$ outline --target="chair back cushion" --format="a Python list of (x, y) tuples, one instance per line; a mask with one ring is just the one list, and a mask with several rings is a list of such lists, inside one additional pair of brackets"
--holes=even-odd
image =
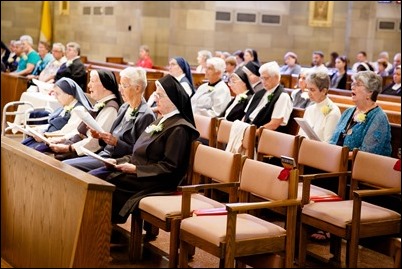
[(242, 170), (240, 184), (240, 189), (251, 193), (259, 197), (269, 200), (279, 200), (288, 199), (288, 192), (289, 188), (288, 181), (282, 181), (278, 179), (278, 176), (283, 169), (284, 168), (278, 166), (250, 159), (246, 159)]
[(398, 159), (394, 158), (371, 153), (360, 151), (358, 151), (353, 163), (352, 176), (355, 179), (377, 186), (381, 187), (394, 188), (401, 188), (401, 172), (396, 170), (393, 168)]

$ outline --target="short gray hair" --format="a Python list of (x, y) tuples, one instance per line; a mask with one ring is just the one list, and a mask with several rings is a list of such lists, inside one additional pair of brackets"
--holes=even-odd
[(220, 72), (222, 76), (225, 71), (226, 67), (225, 59), (224, 61), (221, 57), (214, 57), (207, 59), (206, 63), (211, 65), (214, 66), (214, 69), (219, 72)]
[(275, 61), (270, 61), (272, 62), (268, 62), (262, 65), (261, 66), (259, 69), (259, 73), (261, 74), (265, 72), (266, 73), (271, 77), (277, 76), (280, 81), (281, 76), (280, 72), (280, 68), (277, 62)]
[(23, 35), (20, 37), (20, 41), (23, 42), (25, 41), (26, 42), (31, 46), (33, 46), (33, 40), (31, 36), (29, 35)]
[(330, 78), (328, 74), (329, 73), (319, 71), (317, 72), (312, 72), (307, 74), (306, 81), (312, 83), (317, 86), (317, 87), (321, 92), (323, 89), (327, 89), (328, 90), (330, 86)]
[(375, 102), (377, 99), (378, 94), (380, 94), (382, 90), (382, 77), (374, 72), (372, 71), (361, 71), (352, 75), (352, 80), (355, 81), (359, 81), (363, 83), (367, 91), (372, 93), (371, 98), (371, 100)]
[(139, 85), (142, 87), (142, 92), (144, 92), (147, 86), (147, 81), (146, 70), (141, 67), (128, 67), (120, 71), (120, 79), (123, 77), (125, 77), (129, 79), (130, 83), (130, 85), (138, 84)]

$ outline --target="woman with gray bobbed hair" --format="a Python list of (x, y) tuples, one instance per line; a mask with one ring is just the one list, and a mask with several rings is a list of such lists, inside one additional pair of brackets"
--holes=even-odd
[(348, 147), (351, 152), (355, 147), (363, 151), (388, 156), (390, 156), (392, 151), (391, 142), (391, 128), (386, 113), (376, 103), (377, 97), (382, 89), (382, 78), (372, 71), (362, 71), (352, 75), (352, 100), (356, 106), (346, 109), (343, 113), (336, 127), (332, 137), (330, 143)]

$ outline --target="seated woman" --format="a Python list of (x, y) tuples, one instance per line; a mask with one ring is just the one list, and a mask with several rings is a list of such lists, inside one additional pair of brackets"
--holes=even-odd
[(245, 114), (245, 109), (254, 92), (250, 83), (249, 82), (247, 74), (241, 69), (239, 69), (232, 74), (231, 75), (229, 81), (229, 85), (231, 89), (236, 95), (229, 103), (224, 111), (219, 115), (229, 121), (242, 120)]
[(137, 140), (134, 146), (132, 155), (117, 159), (108, 159), (117, 164), (107, 169), (94, 170), (90, 173), (98, 176), (117, 186), (112, 199), (112, 223), (124, 223), (131, 212), (133, 212), (142, 198), (157, 192), (168, 192), (175, 191), (185, 176), (188, 168), (192, 142), (198, 138), (199, 134), (195, 127), (190, 98), (181, 85), (174, 77), (168, 74), (156, 82), (156, 98), (158, 109), (162, 116), (146, 129)]
[(347, 81), (348, 59), (344, 56), (340, 56), (336, 58), (335, 63), (336, 70), (331, 76), (331, 81), (330, 88), (347, 89), (346, 87)]
[[(112, 125), (110, 132), (99, 133), (91, 129), (92, 137), (99, 139), (99, 143), (103, 149), (97, 154), (104, 158), (119, 158), (132, 153), (133, 145), (148, 125), (150, 125), (155, 119), (154, 113), (147, 105), (143, 96), (147, 83), (146, 72), (144, 69), (136, 67), (128, 67), (120, 72), (120, 89), (122, 97), (125, 103), (119, 109), (117, 116)], [(91, 156), (81, 156), (83, 157), (74, 158), (62, 161), (86, 172), (105, 166), (103, 162)]]
[(401, 65), (399, 65), (395, 67), (395, 70), (393, 76), (393, 82), (385, 87), (382, 91), (381, 94), (393, 95), (397, 96), (401, 96)]
[[(91, 98), (96, 101), (94, 108), (90, 113), (102, 129), (109, 132), (112, 125), (117, 116), (117, 111), (119, 110), (121, 103), (121, 97), (118, 89), (118, 85), (115, 76), (113, 72), (106, 70), (92, 70), (90, 73), (90, 80), (88, 84), (88, 88)], [(100, 151), (101, 147), (98, 139), (92, 136), (86, 124), (83, 121), (78, 127), (75, 133), (66, 134), (62, 137), (54, 138), (50, 139), (52, 143), (50, 146), (51, 150), (56, 153), (55, 158), (61, 160), (67, 159), (83, 155), (84, 154), (81, 149), (82, 146), (93, 152)]]
[[(37, 131), (54, 136), (61, 136), (75, 132), (78, 126), (81, 122), (81, 118), (77, 115), (77, 111), (83, 112), (92, 110), (92, 105), (81, 88), (76, 82), (69, 78), (62, 78), (56, 82), (52, 91), (58, 101), (62, 106), (56, 110), (51, 114), (47, 124), (38, 126)], [(32, 137), (28, 137), (21, 143), (42, 152), (49, 151), (48, 145), (40, 139)], [(35, 112), (30, 114), (33, 117), (39, 117), (44, 116), (41, 112), (35, 114)]]
[[(320, 139), (322, 141), (328, 142), (329, 141), (340, 118), (341, 114), (340, 110), (336, 104), (327, 96), (330, 83), (330, 79), (327, 73), (321, 72), (308, 73), (306, 80), (309, 98), (315, 103), (306, 108), (303, 117), (312, 128)], [(308, 137), (300, 127), (298, 135)]]
[(293, 107), (301, 108), (305, 108), (309, 106), (309, 105), (313, 103), (310, 99), (306, 85), (306, 78), (308, 73), (308, 69), (302, 69), (302, 70), (299, 75), (298, 84), (299, 89), (296, 89), (291, 92), (291, 97), (293, 105)]

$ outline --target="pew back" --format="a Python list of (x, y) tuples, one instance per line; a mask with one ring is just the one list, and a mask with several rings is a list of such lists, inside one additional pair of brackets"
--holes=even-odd
[(115, 186), (25, 146), (19, 142), (3, 136), (1, 142), (1, 246), (2, 258), (14, 267), (21, 268), (84, 268), (107, 267), (110, 249), (111, 221), (111, 200)]

